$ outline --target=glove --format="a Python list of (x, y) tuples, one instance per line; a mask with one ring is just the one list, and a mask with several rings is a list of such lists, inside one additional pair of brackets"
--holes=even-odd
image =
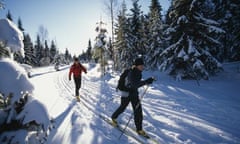
[(154, 80), (154, 79), (155, 78), (151, 77), (145, 80), (146, 85), (147, 84), (152, 84)]

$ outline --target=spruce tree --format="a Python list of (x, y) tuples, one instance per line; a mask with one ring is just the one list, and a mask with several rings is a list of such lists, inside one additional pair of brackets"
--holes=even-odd
[(6, 16), (6, 17), (8, 20), (13, 21), (12, 15), (9, 9)]
[(129, 57), (134, 58), (135, 58), (139, 55), (144, 55), (145, 53), (145, 48), (142, 44), (142, 27), (141, 18), (142, 12), (140, 8), (142, 7), (139, 4), (139, 0), (132, 0), (133, 2), (133, 7), (130, 9), (131, 13), (130, 12), (128, 20), (129, 22), (129, 38), (130, 44), (129, 42), (130, 48), (129, 46), (130, 50), (129, 52), (131, 56)]
[(23, 28), (21, 19), (19, 17), (18, 19), (18, 28), (23, 32), (24, 32), (24, 28)]
[(107, 30), (104, 26), (105, 24), (101, 19), (97, 24), (99, 25), (96, 27), (96, 31), (98, 34), (96, 37), (96, 42), (94, 46), (94, 58), (100, 63), (101, 67), (102, 76), (103, 75), (105, 75), (106, 69), (105, 71), (105, 67), (107, 63), (107, 51), (106, 53), (107, 47), (106, 48), (107, 43), (106, 36)]
[(87, 59), (89, 62), (92, 58), (92, 47), (91, 40), (89, 38), (88, 45), (86, 55), (87, 55)]
[(50, 57), (50, 50), (48, 45), (47, 40), (45, 40), (45, 44), (44, 53), (44, 57)]
[(50, 52), (50, 58), (51, 62), (53, 62), (55, 57), (57, 54), (57, 48), (53, 40), (51, 41)]
[(109, 57), (109, 59), (113, 60), (114, 56), (114, 53), (112, 41), (112, 40), (110, 36), (107, 44), (107, 54)]
[(239, 49), (240, 41), (240, 19), (240, 2), (238, 1), (232, 0), (224, 1), (220, 0), (220, 1), (215, 0), (216, 6), (216, 10), (215, 17), (220, 20), (218, 21), (222, 24), (221, 25), (226, 32), (221, 39), (223, 41), (224, 45), (223, 53), (222, 55), (222, 59), (225, 61), (239, 61), (240, 59), (240, 47)]
[(172, 22), (168, 30), (170, 33), (171, 45), (162, 52), (160, 56), (161, 58), (161, 68), (165, 70), (168, 69), (171, 74), (175, 75), (179, 78), (185, 78), (183, 77), (192, 78), (201, 78), (208, 79), (209, 75), (218, 72), (221, 67), (221, 65), (215, 57), (213, 57), (213, 53), (217, 51), (218, 47), (221, 47), (221, 42), (218, 41), (215, 36), (224, 32), (221, 28), (217, 27), (220, 25), (214, 19), (210, 19), (205, 12), (209, 4), (214, 4), (209, 0), (203, 0), (199, 1), (193, 0), (173, 0), (173, 8), (170, 14), (172, 18)]
[(147, 41), (146, 39), (148, 49), (147, 50), (147, 57), (146, 62), (147, 60), (147, 64), (151, 69), (155, 69), (158, 67), (160, 60), (159, 61), (159, 56), (164, 49), (164, 44), (163, 46), (164, 41), (163, 34), (163, 25), (162, 16), (161, 14), (162, 8), (158, 1), (159, 0), (152, 0), (150, 7), (150, 11), (148, 15), (149, 17), (148, 25), (146, 29), (150, 32), (148, 32)]
[(38, 34), (37, 37), (34, 48), (34, 53), (36, 60), (37, 64), (36, 62), (36, 66), (40, 66), (40, 61), (43, 57), (43, 47), (41, 43), (40, 37)]
[(116, 37), (114, 45), (115, 45), (117, 54), (116, 56), (117, 58), (117, 63), (116, 65), (117, 69), (120, 69), (129, 67), (131, 63), (130, 63), (132, 60), (131, 56), (130, 47), (129, 42), (130, 44), (129, 37), (129, 30), (127, 16), (127, 10), (125, 0), (122, 2), (121, 9), (117, 17), (117, 23), (115, 26), (115, 33)]
[(24, 45), (24, 51), (25, 55), (24, 59), (24, 63), (31, 65), (36, 65), (36, 62), (34, 54), (33, 44), (29, 35), (27, 34), (24, 35), (24, 41), (23, 39)]

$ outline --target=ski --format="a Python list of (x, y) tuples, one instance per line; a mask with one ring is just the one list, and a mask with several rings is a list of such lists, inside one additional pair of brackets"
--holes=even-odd
[(124, 126), (125, 125), (119, 124), (116, 126), (114, 126), (112, 120), (109, 118), (105, 116), (100, 114), (99, 117), (115, 128), (119, 130), (119, 131), (124, 133), (124, 135), (129, 136), (135, 139), (136, 140), (140, 143), (142, 143), (147, 144), (145, 143), (154, 144), (159, 144), (159, 143), (148, 135), (146, 136), (139, 135), (136, 131), (131, 128), (128, 128), (124, 130)]
[[(146, 136), (140, 135), (139, 136), (144, 138), (148, 140), (150, 142), (154, 144), (160, 144), (158, 141), (153, 138), (148, 134)], [(128, 130), (129, 129), (134, 132), (137, 133), (135, 129), (136, 128), (134, 128), (130, 126), (128, 126)]]
[(119, 126), (114, 126), (111, 119), (107, 116), (101, 113), (97, 113), (83, 101), (81, 101), (81, 105), (82, 104), (96, 115), (107, 123), (113, 127), (117, 129), (125, 135), (134, 139), (140, 143), (144, 144), (148, 143), (149, 144), (159, 144), (159, 142), (151, 137), (147, 138), (138, 134), (137, 133), (133, 128), (126, 128), (128, 129), (124, 130), (124, 125), (120, 124), (117, 125)]
[(125, 134), (124, 135), (128, 136), (134, 139), (140, 143), (143, 144), (144, 144), (146, 143), (147, 142), (134, 135), (130, 132), (128, 131), (124, 131), (124, 128), (120, 125), (119, 124), (116, 126), (113, 125), (112, 120), (108, 118), (103, 115), (99, 114), (99, 117), (113, 127), (117, 129), (121, 132)]

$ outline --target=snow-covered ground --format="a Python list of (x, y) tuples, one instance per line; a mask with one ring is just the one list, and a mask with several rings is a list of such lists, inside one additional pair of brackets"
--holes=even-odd
[[(157, 76), (157, 81), (151, 85), (143, 99), (142, 102), (144, 116), (143, 127), (149, 134), (149, 135), (162, 144), (177, 143), (181, 144), (194, 143), (202, 144), (225, 143), (233, 144), (240, 143), (240, 78), (239, 63), (233, 64), (224, 64), (225, 71), (207, 81), (200, 81), (200, 87), (195, 80), (182, 81), (178, 82), (163, 73), (155, 72), (144, 72), (142, 77)], [(101, 78), (98, 68), (95, 64), (85, 64), (88, 70), (88, 74), (83, 74), (82, 87), (80, 91), (81, 97), (81, 103), (75, 101), (74, 94), (74, 82), (68, 80), (68, 76), (69, 66), (61, 67), (60, 71), (55, 71), (54, 67), (46, 67), (33, 69), (31, 80), (35, 88), (34, 94), (38, 100), (45, 104), (51, 116), (55, 121), (55, 128), (50, 132), (47, 142), (50, 144), (94, 144), (139, 143), (134, 138), (124, 135), (119, 139), (121, 133), (97, 116), (100, 114), (110, 116), (119, 105), (120, 97), (115, 89), (119, 74), (108, 74)], [(118, 119), (120, 123), (126, 124), (132, 113), (132, 108), (130, 104), (128, 108)], [(133, 119), (130, 121), (130, 127), (134, 127)], [(143, 93), (145, 87), (140, 89), (140, 93)]]

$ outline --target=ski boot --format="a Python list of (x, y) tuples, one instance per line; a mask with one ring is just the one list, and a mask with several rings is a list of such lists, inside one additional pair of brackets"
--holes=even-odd
[(118, 123), (116, 119), (112, 119), (112, 125), (115, 127), (119, 126), (118, 125)]

